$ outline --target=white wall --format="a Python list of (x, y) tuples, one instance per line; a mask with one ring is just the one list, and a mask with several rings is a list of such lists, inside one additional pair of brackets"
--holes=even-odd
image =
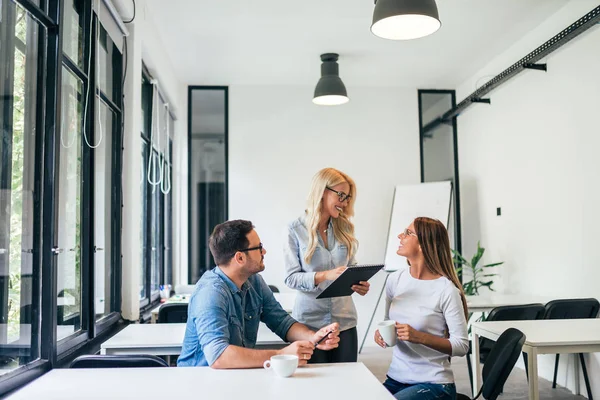
[[(361, 244), (357, 258), (360, 263), (383, 263), (394, 185), (420, 182), (417, 91), (391, 88), (352, 88), (349, 93), (351, 100), (348, 104), (335, 107), (316, 106), (311, 101), (314, 87), (274, 86), (231, 86), (230, 90), (229, 169), (229, 219), (249, 219), (254, 223), (267, 252), (265, 259), (266, 269), (262, 274), (267, 283), (276, 285), (283, 291), (290, 290), (284, 286), (283, 246), (284, 230), (288, 222), (300, 216), (303, 211), (312, 176), (319, 170), (326, 167), (335, 167), (349, 174), (356, 181), (358, 192), (355, 210), (356, 235)], [(373, 278), (371, 292), (364, 298), (354, 295), (359, 314), (359, 336), (361, 340), (383, 283), (384, 273)], [(381, 310), (378, 318), (384, 317)]]
[[(134, 321), (139, 319), (139, 294), (141, 259), (141, 226), (140, 213), (141, 195), (140, 191), (141, 161), (141, 84), (142, 60), (154, 78), (158, 80), (160, 89), (168, 102), (172, 113), (176, 116), (173, 149), (174, 158), (172, 190), (174, 190), (173, 204), (174, 260), (174, 277), (178, 276), (181, 265), (187, 265), (187, 251), (181, 249), (183, 242), (187, 248), (187, 219), (176, 217), (182, 213), (180, 207), (187, 207), (187, 122), (185, 86), (180, 83), (166, 54), (163, 43), (156, 33), (155, 23), (147, 10), (146, 2), (138, 1), (135, 20), (127, 25), (130, 35), (127, 39), (128, 67), (124, 93), (125, 101), (124, 116), (125, 120), (123, 188), (124, 194), (122, 248), (123, 259), (122, 286), (122, 318)], [(116, 0), (115, 5), (124, 18), (131, 18), (130, 1)]]
[[(479, 239), (487, 250), (483, 261), (506, 261), (498, 270), (497, 290), (507, 293), (529, 293), (560, 298), (587, 296), (600, 298), (600, 256), (594, 248), (600, 240), (600, 184), (597, 179), (600, 163), (596, 153), (600, 145), (597, 117), (600, 106), (600, 54), (597, 50), (600, 43), (600, 30), (595, 27), (548, 57), (548, 72), (529, 71), (523, 73), (491, 93), (491, 105), (474, 105), (458, 118), (458, 127), (462, 217), (463, 249), (467, 255), (472, 254)], [(597, 1), (573, 1), (458, 88), (457, 99), (461, 99), (474, 90), (473, 84), (480, 77), (503, 69), (597, 6)], [(600, 376), (600, 355), (592, 354), (586, 357), (593, 393), (600, 397), (600, 381), (593, 378)], [(562, 357), (558, 383), (574, 390), (572, 361), (567, 372), (567, 357)], [(554, 356), (540, 356), (540, 376), (552, 380)], [(496, 207), (502, 207), (502, 216), (495, 216)], [(581, 382), (582, 394), (587, 396), (582, 377)]]

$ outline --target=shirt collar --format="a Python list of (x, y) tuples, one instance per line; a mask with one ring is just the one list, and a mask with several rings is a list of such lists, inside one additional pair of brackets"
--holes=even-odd
[(227, 286), (231, 291), (234, 294), (242, 291), (246, 291), (249, 287), (250, 285), (248, 281), (244, 282), (240, 290), (233, 281), (223, 272), (219, 266), (216, 266), (214, 269), (216, 275), (217, 275), (225, 282)]

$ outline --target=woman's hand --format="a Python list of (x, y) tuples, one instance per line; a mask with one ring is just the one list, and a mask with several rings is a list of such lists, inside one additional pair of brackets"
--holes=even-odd
[(380, 347), (385, 348), (387, 347), (386, 344), (378, 330), (377, 329), (374, 335), (374, 339), (375, 341)]
[(326, 271), (317, 272), (316, 271), (314, 281), (315, 279), (315, 286), (326, 280), (334, 280), (345, 271), (347, 267), (343, 266), (342, 266)]
[(338, 278), (347, 268), (348, 267), (342, 266), (335, 268), (326, 272), (326, 280), (334, 280)]
[(395, 328), (396, 326), (397, 339), (402, 341), (406, 341), (417, 344), (421, 343), (422, 332), (416, 330), (409, 325), (405, 324), (396, 323)]
[(360, 281), (358, 285), (354, 285), (351, 287), (353, 291), (354, 291), (360, 295), (363, 296), (369, 291), (370, 286), (369, 282), (365, 281)]

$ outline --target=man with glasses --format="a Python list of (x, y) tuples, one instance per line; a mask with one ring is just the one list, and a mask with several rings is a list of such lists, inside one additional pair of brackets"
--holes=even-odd
[[(312, 355), (315, 347), (321, 350), (330, 350), (338, 347), (339, 324), (332, 323), (315, 332), (292, 318), (275, 299), (271, 290), (258, 273), (264, 270), (264, 256), (266, 252), (251, 222), (243, 220), (235, 220), (216, 225), (209, 241), (209, 246), (217, 267), (203, 274), (190, 299), (186, 330), (178, 366), (210, 366), (214, 368), (249, 368), (262, 367), (265, 361), (278, 354), (298, 355), (300, 365), (305, 365)], [(291, 344), (279, 350), (254, 350), (260, 321), (264, 322), (274, 333)], [(325, 336), (329, 337), (319, 343)]]

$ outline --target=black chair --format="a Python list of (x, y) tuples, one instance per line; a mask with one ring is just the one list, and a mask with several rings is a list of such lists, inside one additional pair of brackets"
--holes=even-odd
[(85, 355), (77, 357), (70, 365), (70, 368), (131, 368), (154, 367), (168, 367), (168, 365), (165, 361), (158, 357), (153, 355)]
[[(491, 310), (485, 321), (506, 321), (529, 320), (543, 319), (545, 312), (544, 304), (536, 303), (535, 304), (504, 306), (497, 307)], [(479, 344), (480, 356), (480, 362), (485, 364), (493, 346), (494, 346), (494, 341), (484, 338), (480, 338)], [(467, 364), (470, 380), (472, 385), (471, 349), (469, 349), (467, 356)], [(527, 358), (525, 354), (523, 354), (526, 374), (528, 375)]]
[[(496, 400), (508, 378), (522, 350), (523, 345), (525, 341), (525, 335), (520, 331), (513, 328), (509, 328), (501, 334), (488, 353), (487, 358), (482, 370), (483, 384), (478, 394), (473, 400), (477, 399), (481, 395), (487, 400)], [(470, 397), (463, 394), (457, 393), (457, 400), (470, 400)]]
[(268, 285), (270, 289), (271, 289), (273, 293), (278, 293), (280, 292), (278, 288), (276, 286), (272, 285)]
[(180, 303), (167, 303), (162, 305), (159, 309), (157, 323), (186, 323), (188, 316), (188, 304)]
[[(547, 303), (545, 307), (545, 314), (544, 319), (579, 319), (596, 318), (600, 309), (600, 304), (598, 300), (593, 298), (587, 298), (585, 299), (568, 299), (554, 300)], [(593, 399), (583, 353), (579, 353), (579, 357), (581, 364), (589, 400)], [(556, 354), (555, 365), (552, 388), (556, 388), (557, 373), (560, 354)]]

